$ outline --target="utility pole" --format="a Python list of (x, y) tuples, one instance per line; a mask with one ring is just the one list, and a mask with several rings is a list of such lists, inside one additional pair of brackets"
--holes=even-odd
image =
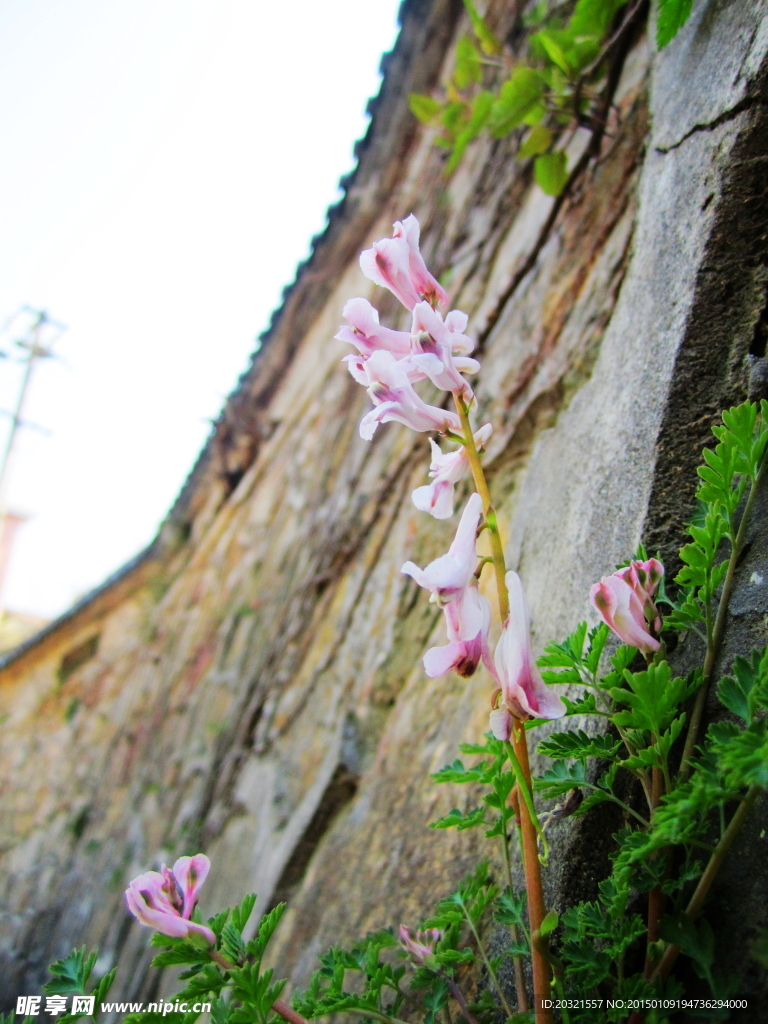
[[(20, 361), (25, 365), (16, 402), (13, 410), (0, 410), (11, 417), (11, 425), (0, 463), (0, 596), (14, 533), (22, 518), (9, 512), (7, 500), (8, 483), (20, 427), (35, 425), (26, 423), (22, 417), (34, 369), (39, 361), (53, 356), (52, 346), (66, 329), (65, 325), (52, 320), (45, 311), (24, 306), (6, 327), (9, 327), (22, 316), (29, 319), (23, 336), (14, 343), (26, 353)], [(5, 613), (0, 603), (0, 617)]]

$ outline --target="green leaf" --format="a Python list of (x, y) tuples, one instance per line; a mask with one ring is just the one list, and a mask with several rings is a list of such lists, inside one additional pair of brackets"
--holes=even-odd
[(517, 153), (517, 158), (521, 160), (542, 154), (549, 148), (553, 140), (553, 135), (550, 129), (542, 125), (535, 125), (529, 132)]
[(611, 799), (610, 795), (606, 792), (602, 790), (594, 790), (585, 796), (578, 808), (574, 813), (574, 816), (582, 816), (589, 810), (595, 806)]
[(615, 741), (607, 736), (589, 736), (582, 730), (556, 733), (538, 744), (537, 751), (553, 758), (573, 758), (582, 760), (588, 757), (596, 757), (604, 759), (613, 759), (621, 746), (620, 741)]
[(430, 96), (414, 93), (409, 94), (409, 107), (412, 113), (421, 121), (426, 124), (432, 123), (443, 108), (442, 104)]
[[(718, 744), (717, 753), (718, 763), (725, 777), (726, 784), (734, 790), (753, 785), (768, 789), (768, 724), (764, 718), (750, 725), (745, 731), (732, 736), (727, 742)], [(718, 736), (718, 731), (712, 730), (713, 735)]]
[(185, 964), (199, 964), (208, 957), (201, 956), (201, 951), (196, 949), (188, 943), (182, 943), (182, 944), (163, 951), (156, 955), (151, 962), (151, 966), (156, 967), (161, 967)]
[(286, 903), (280, 903), (261, 919), (256, 937), (247, 944), (246, 948), (247, 954), (260, 960), (263, 955), (267, 945), (283, 914), (286, 908)]
[(697, 926), (686, 914), (680, 914), (677, 918), (665, 917), (659, 924), (659, 936), (666, 941), (680, 947), (683, 952), (693, 960), (701, 977), (708, 978), (714, 962), (714, 935), (710, 926), (705, 920), (700, 921)]
[(472, 962), (475, 958), (474, 954), (470, 948), (465, 948), (461, 950), (455, 950), (451, 949), (440, 952), (434, 954), (434, 958), (437, 963), (444, 965), (452, 965)]
[(566, 716), (593, 714), (597, 713), (596, 701), (594, 693), (587, 693), (582, 697), (575, 701), (570, 700), (567, 696), (563, 695), (561, 697), (566, 707)]
[(456, 759), (450, 765), (446, 765), (436, 773), (432, 773), (430, 777), (437, 783), (456, 783), (460, 784), (482, 782), (489, 782), (489, 776), (485, 761), (481, 762), (472, 769), (466, 769), (461, 760)]
[(495, 100), (494, 94), (487, 91), (480, 91), (473, 101), (470, 118), (463, 129), (458, 133), (453, 150), (446, 166), (446, 173), (450, 174), (458, 165), (469, 143), (478, 136), (489, 119)]
[(733, 676), (725, 676), (718, 685), (717, 694), (719, 701), (746, 723), (751, 722), (758, 707), (765, 707), (768, 702), (768, 647), (760, 651), (753, 649), (750, 660), (740, 656), (736, 658), (732, 666)]
[(559, 195), (568, 179), (567, 156), (563, 150), (544, 154), (537, 157), (534, 166), (534, 176), (537, 183), (546, 194), (554, 197)]
[(616, 703), (628, 705), (630, 709), (617, 712), (611, 719), (617, 726), (654, 733), (658, 737), (668, 728), (680, 705), (689, 695), (691, 684), (679, 677), (672, 679), (669, 664), (662, 662), (648, 667), (647, 671), (635, 673), (625, 670), (624, 677), (630, 689), (611, 688), (610, 694)]
[(691, 15), (691, 9), (693, 5), (693, 0), (659, 0), (659, 11), (656, 22), (656, 44), (661, 51), (672, 41)]
[(435, 1024), (437, 1016), (446, 1004), (448, 1000), (449, 991), (447, 982), (443, 979), (437, 979), (430, 988), (424, 995), (424, 1002), (427, 1009), (427, 1012), (424, 1018), (424, 1024)]
[(470, 18), (473, 29), (484, 53), (490, 56), (500, 53), (502, 48), (501, 44), (480, 14), (479, 13), (471, 0), (464, 0), (464, 5)]
[(555, 798), (583, 785), (586, 780), (584, 764), (580, 761), (573, 765), (568, 765), (562, 761), (558, 761), (553, 767), (544, 772), (542, 776), (534, 780), (534, 789), (543, 792), (547, 798)]
[(502, 137), (521, 124), (526, 116), (540, 103), (545, 89), (546, 83), (540, 74), (531, 68), (520, 66), (515, 69), (510, 77), (502, 86), (492, 109), (489, 124), (489, 129), (492, 136), (498, 138)]
[(524, 892), (516, 893), (507, 888), (499, 895), (496, 910), (494, 917), (497, 922), (508, 926), (525, 924), (525, 915), (526, 897)]
[(454, 80), (458, 89), (464, 89), (468, 86), (480, 82), (482, 75), (482, 67), (480, 54), (469, 36), (464, 36), (459, 38), (456, 48), (454, 75)]
[(559, 916), (555, 910), (550, 910), (545, 916), (542, 921), (539, 930), (540, 936), (545, 937), (556, 929), (559, 923)]
[(49, 972), (53, 975), (53, 979), (43, 986), (43, 992), (47, 994), (75, 994), (84, 995), (86, 985), (97, 959), (97, 952), (93, 951), (86, 956), (86, 946), (79, 949), (73, 949), (68, 956), (53, 963), (49, 968)]
[(439, 829), (456, 828), (460, 831), (476, 827), (487, 824), (484, 819), (484, 807), (478, 807), (464, 815), (459, 809), (453, 809), (449, 814), (430, 823), (429, 827), (433, 829)]
[(254, 892), (245, 896), (238, 907), (233, 909), (231, 917), (233, 925), (239, 932), (243, 931), (250, 917), (256, 902), (257, 896)]
[(573, 37), (591, 36), (600, 39), (604, 37), (610, 28), (617, 11), (625, 4), (627, 0), (579, 0), (568, 24), (568, 32)]
[(104, 975), (92, 991), (94, 998), (94, 1006), (100, 1009), (102, 1004), (109, 992), (115, 979), (117, 972), (117, 968), (113, 968)]
[(562, 47), (555, 38), (551, 31), (547, 30), (543, 30), (538, 33), (536, 37), (549, 59), (568, 77), (572, 76), (573, 69), (567, 59)]

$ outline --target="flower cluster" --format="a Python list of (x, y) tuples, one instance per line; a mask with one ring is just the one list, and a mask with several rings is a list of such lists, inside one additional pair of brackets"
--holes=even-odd
[[(412, 314), (411, 332), (393, 330), (380, 325), (378, 312), (364, 297), (348, 300), (342, 313), (349, 324), (341, 327), (336, 339), (351, 343), (358, 351), (344, 358), (352, 377), (367, 388), (374, 407), (360, 422), (360, 436), (369, 441), (380, 423), (396, 421), (417, 431), (434, 431), (444, 434), (460, 434), (460, 418), (454, 411), (427, 404), (418, 394), (413, 385), (428, 378), (437, 388), (471, 402), (474, 393), (464, 375), (477, 373), (480, 365), (469, 356), (475, 345), (465, 333), (468, 315), (455, 309), (443, 318), (438, 310), (449, 302), (445, 291), (427, 269), (419, 249), (419, 223), (412, 214), (402, 222), (395, 222), (393, 237), (379, 241), (361, 254), (360, 265), (367, 278), (393, 292)], [(453, 487), (469, 470), (463, 447), (446, 454), (431, 440), (433, 456), (431, 470), (433, 483), (414, 491), (415, 506), (441, 519), (453, 515)], [(476, 443), (481, 447), (487, 442), (492, 428), (488, 423), (476, 434)]]
[(593, 585), (590, 591), (590, 599), (595, 609), (607, 625), (624, 643), (637, 648), (645, 655), (654, 654), (661, 645), (655, 635), (661, 630), (661, 620), (653, 599), (664, 574), (664, 567), (656, 558), (645, 561), (634, 561)]
[(215, 945), (216, 937), (211, 929), (190, 920), (198, 898), (198, 893), (206, 878), (210, 868), (210, 861), (203, 853), (192, 857), (186, 856), (178, 859), (170, 870), (163, 864), (160, 872), (151, 871), (143, 873), (131, 881), (125, 893), (128, 908), (141, 924), (150, 927), (167, 936), (185, 939), (202, 948)]
[[(455, 412), (426, 404), (412, 386), (423, 379), (454, 396), (457, 405), (469, 406), (475, 395), (463, 374), (475, 374), (480, 366), (470, 355), (475, 345), (465, 333), (468, 316), (457, 309), (442, 317), (437, 308), (447, 306), (448, 296), (427, 268), (419, 250), (419, 223), (413, 215), (394, 225), (394, 237), (377, 242), (360, 256), (361, 269), (373, 282), (389, 289), (413, 313), (410, 333), (381, 326), (377, 310), (364, 298), (351, 299), (343, 309), (349, 326), (343, 326), (336, 337), (358, 349), (344, 358), (353, 377), (367, 387), (375, 408), (360, 423), (360, 436), (370, 440), (379, 423), (397, 421), (418, 431), (438, 431), (460, 441), (464, 436), (460, 417)], [(506, 579), (511, 588), (512, 608), (493, 658), (489, 646), (491, 615), (489, 603), (479, 592), (476, 541), (484, 510), (480, 494), (473, 494), (467, 501), (450, 551), (422, 569), (409, 560), (401, 569), (429, 592), (444, 614), (448, 644), (429, 649), (424, 657), (424, 669), (431, 679), (455, 671), (464, 678), (473, 675), (482, 660), (499, 685), (501, 703), (491, 715), (494, 731), (509, 738), (512, 717), (560, 717), (565, 705), (545, 686), (532, 657), (527, 607), (519, 578), (511, 572)], [(431, 439), (431, 483), (413, 491), (414, 505), (438, 519), (448, 519), (454, 512), (454, 487), (471, 468), (466, 443), (446, 453)], [(480, 452), (491, 438), (492, 426), (486, 423), (473, 434), (474, 446)]]
[(399, 944), (415, 964), (423, 966), (428, 957), (432, 957), (436, 945), (442, 937), (442, 933), (439, 929), (435, 928), (416, 931), (415, 936), (409, 927), (401, 924), (399, 931)]

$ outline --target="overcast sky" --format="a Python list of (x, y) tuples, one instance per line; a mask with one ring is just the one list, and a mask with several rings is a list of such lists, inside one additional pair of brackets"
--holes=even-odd
[[(366, 128), (366, 99), (378, 91), (380, 54), (394, 45), (398, 0), (296, 0), (289, 6), (247, 0), (2, 0), (0, 15), (0, 325), (25, 304), (40, 307), (69, 328), (55, 345), (59, 358), (38, 364), (25, 417), (48, 432), (27, 428), (21, 436), (10, 485), (9, 505), (30, 517), (19, 533), (3, 597), (6, 607), (52, 617), (147, 544), (173, 501), (280, 296), (338, 194), (338, 178), (353, 166), (352, 146)], [(5, 359), (0, 362), (0, 409), (10, 409), (18, 383), (19, 364)], [(8, 415), (0, 417), (0, 443), (7, 432)], [(0, 348), (14, 351), (7, 333)]]

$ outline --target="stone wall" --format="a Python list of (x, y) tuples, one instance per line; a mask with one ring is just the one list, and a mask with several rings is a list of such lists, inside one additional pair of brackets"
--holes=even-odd
[[(262, 908), (290, 899), (272, 957), (293, 984), (305, 983), (319, 951), (376, 927), (415, 920), (474, 862), (477, 836), (429, 831), (425, 823), (468, 798), (427, 778), (486, 728), (491, 684), (487, 676), (426, 681), (419, 656), (441, 630), (434, 607), (399, 567), (408, 557), (421, 565), (442, 551), (455, 525), (427, 520), (411, 503), (410, 492), (426, 480), (426, 438), (388, 424), (367, 444), (356, 431), (369, 400), (339, 363), (345, 347), (333, 340), (346, 298), (367, 295), (391, 326), (403, 326), (395, 301), (362, 278), (356, 253), (411, 211), (422, 221), (423, 252), (480, 339), (479, 407), (495, 427), (487, 462), (511, 566), (520, 570), (531, 601), (535, 644), (562, 636), (587, 614), (587, 588), (645, 539), (672, 562), (693, 498), (694, 467), (719, 409), (760, 384), (765, 332), (768, 149), (765, 112), (768, 11), (759, 0), (699, 0), (688, 26), (660, 56), (640, 30), (622, 60), (607, 137), (562, 205), (533, 186), (530, 165), (515, 160), (518, 138), (476, 141), (450, 181), (429, 129), (418, 128), (407, 109), (408, 91), (427, 91), (450, 70), (451, 40), (467, 26), (455, 0), (406, 0), (401, 33), (347, 192), (292, 287), (156, 543), (126, 571), (5, 661), (0, 674), (0, 971), (3, 1001), (39, 988), (46, 964), (76, 943), (99, 944), (102, 971), (120, 959), (117, 997), (147, 998), (172, 983), (149, 969), (148, 935), (123, 911), (122, 890), (133, 874), (183, 853), (205, 849), (214, 865), (202, 902), (207, 913), (253, 889)], [(714, 898), (723, 934), (750, 938), (765, 923), (768, 883), (757, 812)], [(560, 826), (549, 890), (558, 905), (594, 892), (616, 823), (598, 807), (585, 820)], [(734, 590), (725, 658), (766, 636), (768, 565), (763, 513)], [(489, 15), (500, 33), (515, 35), (518, 5), (498, 1)], [(766, 995), (764, 978), (732, 952), (750, 993)], [(579, 131), (568, 144), (574, 163), (589, 142)], [(751, 894), (739, 881), (749, 863)]]

